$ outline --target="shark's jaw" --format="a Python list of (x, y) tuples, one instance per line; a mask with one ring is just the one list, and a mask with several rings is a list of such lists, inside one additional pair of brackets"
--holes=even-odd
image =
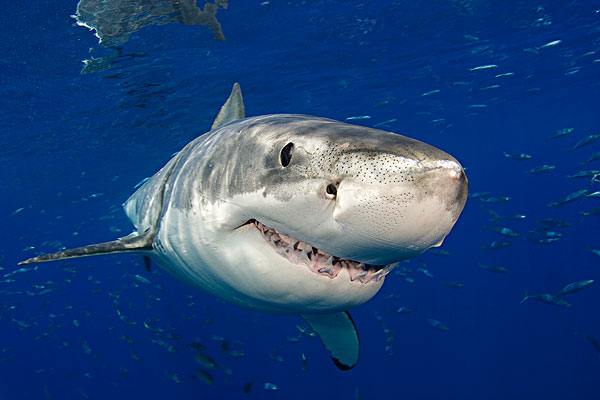
[(357, 261), (341, 258), (327, 253), (301, 240), (293, 238), (266, 225), (255, 219), (250, 219), (244, 226), (249, 225), (260, 232), (263, 238), (277, 254), (299, 267), (303, 267), (316, 274), (332, 279), (337, 277), (344, 268), (347, 272), (347, 275), (352, 282), (358, 282), (364, 284), (368, 284), (372, 282), (380, 282), (393, 268), (397, 266), (397, 263), (392, 263), (385, 265), (379, 265), (367, 264)]

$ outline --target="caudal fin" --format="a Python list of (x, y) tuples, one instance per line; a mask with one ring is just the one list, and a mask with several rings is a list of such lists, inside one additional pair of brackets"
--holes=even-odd
[(147, 251), (152, 250), (152, 245), (154, 234), (148, 231), (141, 235), (134, 233), (122, 238), (108, 242), (93, 244), (86, 246), (71, 249), (67, 249), (59, 252), (39, 255), (35, 257), (24, 260), (17, 264), (20, 265), (45, 262), (64, 259), (116, 253), (135, 251)]

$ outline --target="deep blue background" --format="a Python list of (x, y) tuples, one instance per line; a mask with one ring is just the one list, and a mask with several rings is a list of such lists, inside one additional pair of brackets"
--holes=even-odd
[[(356, 122), (370, 126), (395, 119), (381, 127), (423, 140), (454, 154), (468, 169), (471, 192), (486, 191), (513, 198), (506, 204), (485, 204), (472, 198), (443, 248), (450, 256), (427, 254), (407, 263), (413, 283), (393, 274), (375, 299), (353, 311), (362, 339), (361, 363), (348, 374), (336, 370), (316, 339), (303, 336), (298, 344), (285, 339), (296, 335), (299, 317), (267, 315), (225, 304), (158, 271), (145, 274), (140, 257), (118, 255), (50, 264), (0, 280), (0, 399), (208, 398), (355, 399), (388, 398), (419, 399), (600, 399), (600, 356), (585, 336), (600, 338), (600, 258), (589, 250), (600, 249), (599, 215), (584, 217), (578, 213), (599, 206), (598, 199), (584, 199), (559, 209), (545, 206), (578, 189), (600, 190), (600, 184), (565, 176), (600, 164), (579, 164), (600, 149), (600, 142), (573, 151), (575, 141), (600, 131), (600, 4), (590, 1), (276, 1), (232, 0), (228, 10), (218, 12), (227, 41), (215, 42), (207, 28), (172, 25), (142, 29), (123, 47), (126, 54), (109, 71), (80, 75), (81, 59), (106, 54), (89, 30), (74, 26), (75, 1), (5, 2), (0, 20), (0, 264), (2, 276), (17, 268), (15, 262), (40, 252), (111, 239), (131, 231), (120, 206), (139, 180), (156, 172), (176, 150), (207, 129), (234, 81), (242, 83), (248, 115), (285, 112), (311, 114), (343, 120), (356, 115), (372, 116)], [(553, 292), (579, 279), (597, 279), (590, 288), (568, 298), (574, 305), (568, 309), (532, 302), (519, 304), (525, 292)], [(490, 208), (502, 215), (527, 214), (526, 220), (501, 223), (522, 233), (508, 249), (488, 250), (480, 248), (502, 237), (491, 230)], [(572, 224), (557, 243), (540, 245), (526, 239), (538, 219), (561, 218)], [(212, 372), (216, 381), (211, 386), (193, 377), (197, 366), (189, 342), (201, 341), (222, 367)], [(247, 354), (237, 359), (220, 351), (220, 337), (225, 338)], [(557, 165), (555, 172), (533, 176), (526, 171), (545, 162)], [(478, 268), (478, 263), (504, 265), (510, 273), (496, 274)], [(533, 154), (532, 160), (516, 161), (503, 157), (503, 151)], [(427, 317), (443, 321), (451, 331), (436, 331), (427, 325)], [(558, 128), (574, 127), (571, 137), (548, 140)], [(443, 286), (447, 281), (464, 282), (462, 290)], [(399, 305), (413, 308), (413, 314), (396, 314)], [(279, 391), (264, 391), (265, 381), (279, 385)], [(143, 327), (144, 322), (167, 332), (161, 335)], [(474, 66), (497, 64), (495, 69), (471, 71)], [(308, 370), (301, 369), (301, 352), (308, 357)], [(254, 382), (249, 396), (241, 390), (246, 382)], [(144, 275), (152, 284), (141, 284), (133, 275)], [(562, 40), (557, 46), (540, 48), (553, 40)], [(433, 279), (416, 270), (427, 267)]]

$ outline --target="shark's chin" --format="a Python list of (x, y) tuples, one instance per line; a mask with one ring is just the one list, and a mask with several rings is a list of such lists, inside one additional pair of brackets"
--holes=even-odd
[(347, 271), (344, 275), (348, 277), (351, 282), (357, 282), (365, 284), (376, 282), (380, 282), (391, 270), (397, 266), (397, 263), (392, 263), (385, 265), (376, 265), (364, 263), (331, 255), (320, 249), (319, 249), (308, 243), (290, 236), (264, 224), (257, 220), (251, 219), (246, 224), (259, 231), (263, 238), (277, 254), (301, 268), (306, 268), (313, 273), (333, 279), (339, 276), (342, 271)]

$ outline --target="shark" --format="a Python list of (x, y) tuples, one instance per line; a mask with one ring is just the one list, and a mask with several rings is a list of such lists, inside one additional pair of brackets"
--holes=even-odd
[(102, 254), (139, 253), (184, 281), (235, 304), (274, 313), (299, 314), (318, 335), (336, 366), (343, 371), (353, 368), (359, 360), (360, 344), (357, 328), (348, 310), (369, 300), (380, 290), (387, 276), (399, 262), (417, 256), (430, 248), (440, 246), (457, 221), (466, 203), (468, 186), (465, 170), (455, 158), (441, 150), (417, 140), (398, 134), (309, 115), (276, 114), (247, 117), (240, 87), (236, 82), (209, 131), (190, 142), (140, 187), (122, 206), (135, 228), (131, 234), (114, 240), (41, 255), (22, 261), (20, 265)]

